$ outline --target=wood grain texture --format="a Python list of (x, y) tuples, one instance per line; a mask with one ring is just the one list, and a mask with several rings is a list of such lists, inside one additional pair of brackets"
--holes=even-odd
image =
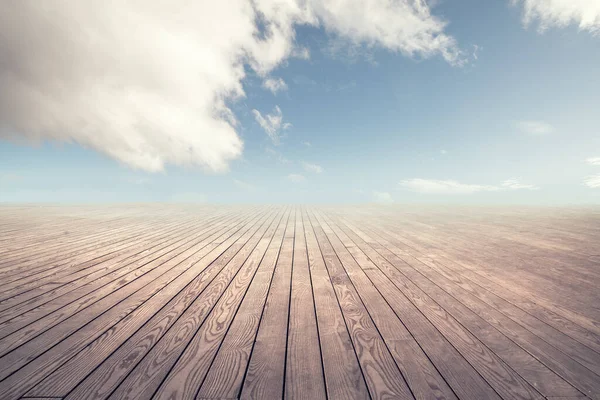
[(248, 231), (240, 238), (239, 244), (226, 262), (224, 268), (217, 274), (210, 287), (199, 296), (177, 321), (120, 384), (109, 398), (118, 399), (147, 398), (153, 395), (184, 352), (227, 287), (245, 260), (256, 245), (262, 235), (276, 215), (270, 214), (267, 219), (263, 219), (258, 227)]
[(294, 226), (294, 247), (288, 332), (285, 386), (285, 398), (315, 400), (326, 399), (326, 393), (317, 326), (310, 276), (303, 222), (301, 212), (296, 212)]
[(280, 224), (255, 276), (241, 305), (229, 329), (198, 393), (197, 398), (236, 398), (241, 391), (243, 383), (258, 327), (262, 318), (264, 307), (271, 283), (283, 240), (286, 227), (289, 222), (289, 212), (285, 221)]
[(194, 398), (199, 390), (211, 364), (246, 292), (257, 271), (270, 244), (281, 220), (288, 221), (279, 214), (257, 243), (251, 253), (247, 254), (240, 252), (246, 258), (229, 285), (219, 299), (210, 313), (200, 327), (187, 347), (162, 383), (155, 395), (159, 398)]
[(294, 227), (293, 220), (286, 227), (280, 253), (275, 268), (274, 275), (265, 306), (264, 312), (256, 335), (254, 347), (251, 354), (240, 396), (245, 399), (266, 398), (281, 398), (283, 394), (285, 372), (287, 331), (288, 325), (290, 287), (294, 240)]
[(327, 391), (329, 398), (352, 399), (365, 399), (370, 398), (359, 362), (353, 345), (338, 301), (313, 229), (308, 218), (307, 211), (303, 210), (302, 214), (312, 283), (321, 349), (323, 367)]
[(316, 235), (345, 320), (367, 383), (368, 388), (372, 398), (380, 399), (391, 398), (414, 398), (401, 372), (395, 362), (369, 313), (345, 271), (342, 262), (338, 257), (333, 247), (319, 223), (311, 215), (310, 220)]
[(600, 399), (600, 207), (562, 208), (433, 206), (236, 206), (133, 204), (99, 206), (1, 205), (0, 209), (0, 399), (336, 399)]

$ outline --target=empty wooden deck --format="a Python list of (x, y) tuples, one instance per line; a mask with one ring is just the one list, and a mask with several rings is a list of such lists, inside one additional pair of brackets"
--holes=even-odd
[(392, 206), (388, 207), (212, 206), (138, 205), (118, 206), (0, 206), (0, 399), (309, 399), (600, 399), (600, 208), (492, 208)]

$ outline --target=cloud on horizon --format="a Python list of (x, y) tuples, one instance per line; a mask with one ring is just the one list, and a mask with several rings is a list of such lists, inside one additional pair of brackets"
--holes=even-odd
[(600, 166), (600, 157), (594, 157), (586, 159), (586, 163), (590, 165), (596, 166)]
[(533, 185), (523, 184), (515, 179), (505, 180), (501, 185), (489, 185), (469, 184), (463, 183), (453, 180), (435, 180), (415, 178), (401, 181), (400, 184), (405, 189), (415, 192), (427, 194), (439, 194), (462, 195), (471, 194), (479, 192), (493, 192), (524, 189), (531, 190), (536, 190), (539, 188)]
[(600, 174), (596, 175), (595, 175), (587, 177), (584, 182), (584, 185), (589, 187), (592, 188), (600, 188)]
[(291, 57), (309, 58), (309, 50), (295, 43), (296, 27), (300, 25), (323, 28), (334, 40), (342, 40), (354, 46), (377, 48), (410, 56), (432, 57), (439, 54), (451, 65), (461, 65), (463, 56), (454, 38), (445, 33), (446, 22), (433, 15), (426, 2), (407, 0), (310, 0), (306, 1), (234, 0), (223, 2), (203, 2), (139, 0), (124, 2), (89, 2), (20, 0), (5, 3), (0, 14), (0, 47), (3, 53), (0, 68), (0, 137), (29, 142), (52, 141), (74, 142), (101, 152), (129, 166), (149, 171), (162, 171), (166, 165), (199, 166), (208, 171), (225, 171), (231, 161), (241, 156), (243, 149), (236, 118), (228, 104), (245, 96), (243, 85), (247, 67), (263, 78)]
[[(588, 176), (584, 181), (584, 185), (591, 188), (600, 188), (600, 174), (595, 174), (597, 175)], [(588, 165), (596, 166), (600, 166), (600, 157), (592, 157), (585, 160)]]

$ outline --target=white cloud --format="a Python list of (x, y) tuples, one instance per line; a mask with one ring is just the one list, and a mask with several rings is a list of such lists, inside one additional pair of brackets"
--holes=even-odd
[(273, 144), (277, 145), (280, 144), (281, 138), (281, 131), (291, 128), (291, 123), (283, 123), (283, 115), (281, 110), (279, 106), (275, 106), (273, 114), (266, 114), (263, 118), (263, 115), (256, 109), (252, 110), (256, 120), (263, 129), (267, 134), (271, 140)]
[(598, 175), (596, 175), (587, 177), (585, 181), (584, 182), (585, 185), (591, 188), (600, 188), (600, 174)]
[(305, 141), (301, 143), (304, 144), (302, 145), (309, 147), (313, 146), (312, 145), (309, 141)]
[(35, 141), (50, 140), (76, 142), (104, 153), (130, 166), (151, 171), (161, 171), (166, 164), (199, 166), (211, 171), (225, 171), (232, 160), (240, 157), (244, 145), (237, 132), (237, 121), (227, 102), (246, 96), (242, 85), (247, 67), (263, 78), (290, 57), (309, 58), (308, 49), (295, 43), (297, 25), (321, 26), (336, 40), (344, 40), (355, 45), (424, 57), (440, 55), (451, 64), (462, 64), (462, 54), (453, 38), (444, 32), (446, 23), (432, 14), (429, 6), (422, 0), (283, 0), (174, 1), (142, 0), (103, 2), (18, 0), (4, 3), (0, 15), (0, 47), (3, 53), (0, 68), (0, 137)]
[(478, 52), (482, 50), (482, 47), (477, 45), (473, 45), (472, 47), (473, 47), (472, 57), (474, 60), (478, 60)]
[(319, 165), (305, 162), (301, 162), (303, 167), (306, 171), (319, 174), (323, 172), (323, 168), (320, 166)]
[(553, 126), (545, 122), (541, 121), (518, 121), (517, 124), (517, 128), (522, 132), (530, 135), (537, 136), (542, 136), (553, 132), (554, 130)]
[[(0, 69), (0, 135), (38, 141), (46, 139), (74, 142), (100, 151), (130, 166), (151, 171), (161, 170), (166, 163), (181, 165), (200, 165), (208, 170), (224, 171), (231, 160), (241, 155), (243, 145), (234, 128), (235, 120), (224, 100), (244, 95), (240, 81), (244, 74), (240, 51), (257, 40), (246, 38), (256, 30), (249, 18), (247, 8), (201, 2), (187, 3), (183, 8), (163, 1), (150, 5), (144, 1), (114, 2), (105, 3), (58, 1), (42, 4), (33, 0), (24, 0), (4, 5), (0, 18), (0, 45), (3, 54)], [(227, 19), (235, 24), (221, 24), (220, 19)]]
[(272, 92), (273, 94), (277, 94), (279, 91), (283, 91), (288, 89), (288, 87), (284, 80), (281, 78), (273, 79), (275, 78), (268, 78), (263, 81), (263, 88), (264, 88)]
[(462, 183), (452, 180), (432, 180), (416, 178), (401, 181), (400, 185), (412, 191), (423, 193), (438, 194), (468, 194), (483, 191), (495, 191), (499, 189), (494, 186), (485, 185), (467, 184)]
[(600, 166), (600, 157), (594, 157), (586, 159), (586, 163), (590, 165), (599, 166)]
[(323, 25), (325, 29), (334, 35), (336, 39), (345, 41), (351, 46), (365, 44), (369, 47), (380, 47), (393, 51), (397, 51), (409, 56), (418, 55), (425, 57), (440, 54), (451, 64), (460, 64), (464, 60), (454, 38), (444, 33), (446, 22), (432, 15), (430, 7), (424, 1), (406, 0), (391, 1), (387, 0), (309, 0), (307, 3), (313, 17)]
[(393, 203), (393, 199), (390, 193), (386, 192), (382, 192), (374, 191), (372, 195), (373, 195), (373, 201), (377, 203), (386, 204), (388, 204)]
[(447, 150), (443, 149), (441, 151), (440, 149), (440, 153), (443, 155), (446, 155), (448, 153)]
[(542, 32), (551, 27), (557, 27), (562, 28), (572, 24), (577, 25), (580, 30), (586, 30), (594, 34), (600, 34), (600, 2), (596, 0), (511, 0), (511, 4), (523, 4), (523, 22), (525, 26), (529, 26), (532, 22), (537, 21), (539, 31)]
[(538, 188), (532, 185), (522, 184), (517, 179), (511, 179), (504, 181), (500, 186), (490, 185), (468, 184), (459, 182), (454, 180), (434, 180), (416, 178), (401, 181), (400, 185), (409, 190), (416, 192), (430, 194), (470, 194), (478, 192), (490, 192), (525, 189), (533, 190)]
[(292, 173), (287, 176), (288, 180), (293, 181), (291, 182), (299, 183), (303, 182), (307, 179), (302, 175), (300, 174), (296, 174)]

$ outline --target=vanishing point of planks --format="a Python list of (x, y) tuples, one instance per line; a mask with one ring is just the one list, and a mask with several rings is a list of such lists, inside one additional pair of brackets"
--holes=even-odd
[(600, 399), (600, 208), (490, 208), (403, 206), (228, 206), (192, 205), (48, 206), (9, 205), (0, 208), (0, 399), (367, 399)]

